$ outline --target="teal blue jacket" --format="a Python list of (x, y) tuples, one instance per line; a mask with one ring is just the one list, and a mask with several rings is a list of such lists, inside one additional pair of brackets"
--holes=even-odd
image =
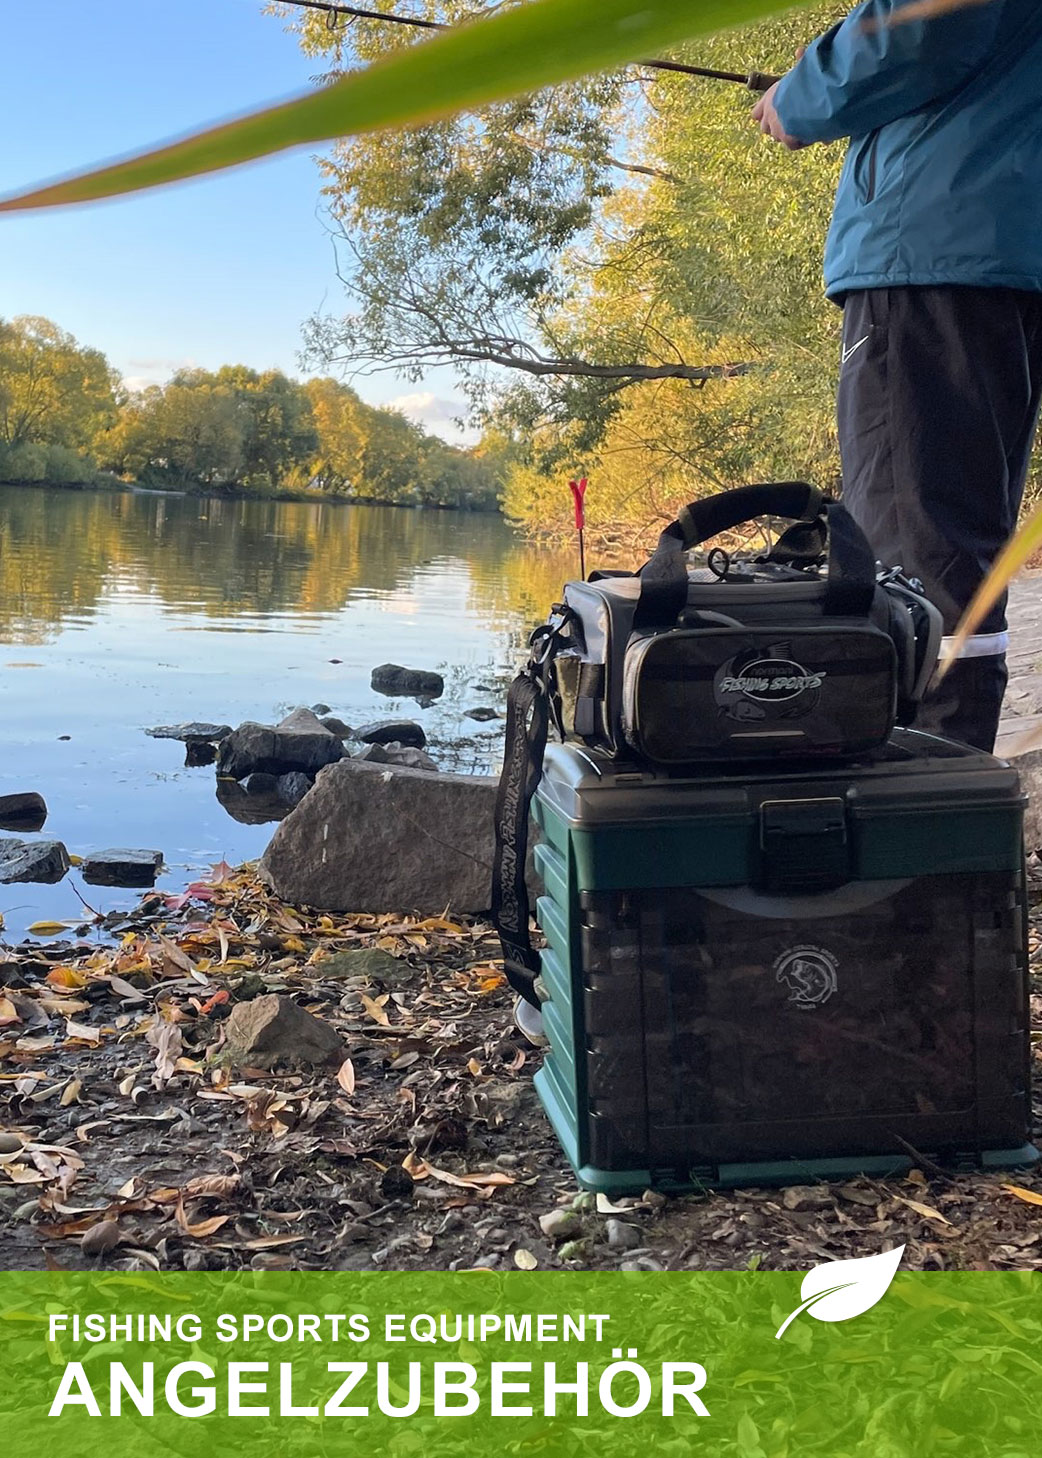
[(849, 290), (908, 285), (972, 285), (1042, 291), (1042, 0), (989, 0), (935, 19), (888, 25), (887, 20), (912, 0), (869, 0), (815, 41), (778, 87), (775, 104), (785, 131), (808, 144), (850, 138), (826, 252), (826, 282), (829, 295), (840, 300)]

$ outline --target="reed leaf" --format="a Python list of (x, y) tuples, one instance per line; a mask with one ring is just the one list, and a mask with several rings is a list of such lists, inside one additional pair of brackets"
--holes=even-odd
[(123, 195), (238, 165), (288, 148), (324, 142), (335, 137), (423, 123), (629, 62), (695, 36), (747, 23), (788, 7), (776, 0), (532, 0), (528, 3), (444, 32), (296, 98), (49, 185), (39, 186), (0, 201), (0, 211), (13, 212), (87, 202)]

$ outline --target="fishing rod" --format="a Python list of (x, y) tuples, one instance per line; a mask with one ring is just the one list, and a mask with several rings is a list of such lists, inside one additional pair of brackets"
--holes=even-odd
[[(322, 0), (280, 0), (285, 4), (325, 13), (330, 29), (334, 28), (338, 17), (345, 16), (349, 19), (366, 19), (426, 30), (444, 30), (452, 28), (445, 24), (415, 17), (383, 12)], [(673, 61), (653, 59), (634, 63), (649, 68), (738, 84), (754, 92), (765, 92), (778, 81), (779, 77), (759, 71), (740, 73), (695, 66)]]

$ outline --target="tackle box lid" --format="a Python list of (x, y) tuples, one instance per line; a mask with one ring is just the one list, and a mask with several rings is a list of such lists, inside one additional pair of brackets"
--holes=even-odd
[(548, 745), (538, 798), (565, 820), (585, 828), (653, 822), (685, 816), (739, 818), (757, 814), (765, 801), (796, 801), (843, 798), (847, 815), (857, 820), (902, 813), (999, 809), (1019, 812), (1026, 802), (1015, 769), (984, 752), (912, 730), (896, 730), (887, 746), (855, 760), (832, 763), (793, 760), (783, 763), (706, 764), (692, 771), (669, 771), (573, 743)]

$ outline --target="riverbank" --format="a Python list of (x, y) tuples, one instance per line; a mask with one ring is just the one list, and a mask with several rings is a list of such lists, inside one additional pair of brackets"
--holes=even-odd
[(99, 472), (96, 478), (82, 481), (0, 480), (0, 487), (45, 489), (51, 491), (89, 492), (94, 491), (154, 494), (177, 498), (184, 497), (201, 500), (236, 501), (263, 501), (342, 506), (391, 507), (402, 510), (456, 511), (471, 515), (502, 516), (498, 508), (433, 501), (406, 502), (374, 497), (360, 497), (299, 488), (264, 488), (230, 485), (200, 487), (162, 484), (149, 480), (126, 479)]

